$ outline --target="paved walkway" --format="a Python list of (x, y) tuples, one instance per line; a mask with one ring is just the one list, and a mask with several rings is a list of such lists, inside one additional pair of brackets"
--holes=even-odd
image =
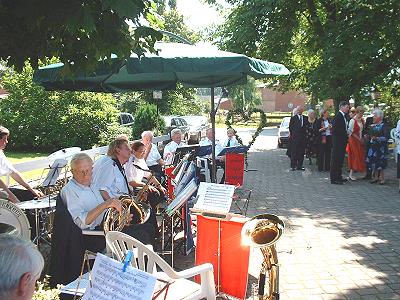
[[(317, 171), (315, 165), (310, 166), (305, 162), (306, 171), (289, 171), (289, 161), (285, 154), (285, 149), (276, 149), (276, 129), (265, 129), (257, 140), (249, 156), (249, 168), (257, 168), (258, 172), (248, 172), (246, 178), (246, 187), (254, 188), (248, 215), (251, 216), (266, 212), (276, 214), (286, 222), (286, 231), (277, 244), (280, 266), (280, 281), (281, 299), (400, 299), (400, 196), (394, 170), (388, 172), (388, 184), (381, 186), (363, 181), (351, 182), (341, 186), (329, 184), (329, 173)], [(251, 256), (249, 290), (257, 277), (262, 260), (258, 249), (254, 249)]]

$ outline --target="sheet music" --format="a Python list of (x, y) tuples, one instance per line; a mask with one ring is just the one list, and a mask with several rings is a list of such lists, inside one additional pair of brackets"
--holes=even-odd
[(156, 282), (156, 277), (150, 274), (135, 268), (128, 266), (125, 272), (122, 271), (123, 263), (117, 261), (104, 255), (98, 253), (92, 270), (92, 287), (89, 287), (83, 297), (83, 300), (124, 300), (128, 299), (137, 300), (151, 300)]
[(186, 186), (177, 196), (167, 207), (166, 209), (166, 213), (170, 216), (172, 216), (176, 210), (180, 208), (196, 191), (198, 187), (195, 178), (193, 178)]
[(197, 203), (194, 205), (194, 209), (197, 209), (203, 211), (208, 211), (224, 213), (228, 213), (230, 209), (234, 192), (235, 186), (231, 185), (220, 184), (210, 183), (201, 182), (197, 193), (198, 199)]

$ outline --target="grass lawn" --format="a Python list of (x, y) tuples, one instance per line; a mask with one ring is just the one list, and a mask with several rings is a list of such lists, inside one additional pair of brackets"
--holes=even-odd
[[(49, 155), (48, 153), (32, 152), (21, 152), (5, 151), (5, 153), (7, 157), (12, 164), (15, 164), (23, 162), (45, 158)], [(28, 181), (38, 179), (42, 176), (43, 169), (36, 169), (38, 170), (34, 170), (27, 172), (23, 172), (22, 174), (24, 178)], [(15, 182), (12, 178), (10, 181), (10, 185), (14, 185), (16, 183)], [(3, 181), (5, 180), (5, 177), (2, 177)]]

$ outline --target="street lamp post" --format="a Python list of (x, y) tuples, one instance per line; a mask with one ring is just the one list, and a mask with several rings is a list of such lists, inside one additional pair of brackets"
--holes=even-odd
[(158, 124), (159, 126), (158, 121), (159, 114), (158, 103), (160, 99), (161, 101), (162, 97), (162, 91), (153, 91), (153, 99), (155, 100), (156, 104), (157, 119), (156, 120), (157, 123), (156, 124), (157, 132), (158, 130)]

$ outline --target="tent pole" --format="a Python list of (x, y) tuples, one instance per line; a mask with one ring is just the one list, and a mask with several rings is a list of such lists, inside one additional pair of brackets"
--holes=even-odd
[(214, 98), (214, 87), (212, 87), (211, 90), (211, 103), (210, 116), (212, 128), (212, 133), (214, 138), (212, 140), (212, 172), (211, 176), (213, 184), (214, 183), (216, 183), (216, 171), (215, 144), (215, 115), (216, 117)]

